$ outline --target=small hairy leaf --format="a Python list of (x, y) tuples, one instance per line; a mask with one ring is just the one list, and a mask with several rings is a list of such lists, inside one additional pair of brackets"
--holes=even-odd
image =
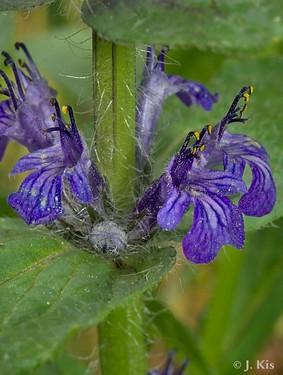
[(280, 0), (269, 2), (262, 0), (234, 1), (218, 0), (207, 1), (201, 0), (137, 0), (133, 1), (123, 0), (85, 0), (82, 7), (82, 15), (85, 22), (89, 25), (100, 35), (106, 39), (119, 42), (140, 42), (148, 44), (168, 44), (172, 46), (196, 46), (200, 48), (211, 48), (221, 50), (247, 50), (260, 47), (270, 43), (271, 39), (282, 35), (282, 22), (279, 16), (282, 7)]
[(0, 255), (0, 290), (1, 312), (0, 361), (1, 375), (28, 373), (33, 368), (47, 361), (69, 335), (82, 329), (94, 326), (104, 319), (110, 311), (126, 303), (130, 303), (132, 297), (152, 288), (169, 272), (175, 260), (175, 251), (171, 248), (140, 249), (128, 256), (124, 264), (118, 268), (114, 263), (98, 255), (94, 255), (74, 248), (67, 242), (42, 229), (28, 227), (19, 220), (15, 219), (0, 219), (0, 236), (1, 240)]
[(24, 9), (28, 9), (36, 7), (43, 5), (46, 5), (54, 1), (55, 0), (2, 0), (0, 4), (0, 11), (3, 10), (13, 10)]

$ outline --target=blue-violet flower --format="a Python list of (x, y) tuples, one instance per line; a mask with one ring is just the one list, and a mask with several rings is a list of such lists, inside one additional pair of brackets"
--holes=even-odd
[[(191, 204), (194, 203), (194, 215), (192, 227), (183, 240), (182, 244), (185, 256), (190, 260), (196, 263), (207, 263), (214, 259), (221, 247), (226, 244), (230, 244), (239, 249), (243, 247), (245, 238), (243, 217), (241, 213), (255, 214), (259, 216), (272, 208), (275, 202), (275, 186), (271, 174), (266, 151), (258, 143), (243, 135), (227, 135), (226, 127), (229, 123), (246, 121), (242, 118), (251, 89), (250, 87), (245, 86), (236, 97), (226, 116), (214, 128), (210, 125), (205, 127), (201, 132), (190, 132), (186, 138), (180, 150), (170, 161), (164, 172), (141, 197), (136, 206), (134, 212), (140, 220), (131, 234), (133, 238), (144, 236), (149, 233), (156, 222), (163, 230), (172, 230), (179, 224)], [(245, 162), (252, 166), (253, 178), (251, 186), (248, 190), (242, 178)], [(268, 199), (269, 203), (264, 205), (264, 210), (256, 204), (253, 213), (246, 197), (253, 202)], [(239, 207), (230, 201), (228, 197), (237, 193), (244, 193), (239, 203)], [(238, 101), (244, 97), (245, 102), (243, 106), (238, 106)], [(223, 170), (211, 169), (222, 164)], [(189, 147), (192, 136), (197, 140)], [(234, 150), (241, 150), (241, 155), (237, 154)], [(230, 136), (231, 148), (227, 140)], [(244, 145), (240, 145), (242, 140), (246, 140)]]
[[(237, 176), (242, 177), (246, 165), (250, 166), (252, 173), (252, 179), (251, 184), (247, 192), (243, 194), (239, 201), (239, 206), (245, 215), (254, 216), (263, 216), (271, 212), (274, 206), (276, 199), (276, 189), (268, 160), (269, 156), (263, 146), (255, 140), (243, 134), (232, 134), (227, 131), (228, 125), (234, 122), (245, 122), (247, 119), (241, 117), (246, 107), (249, 97), (253, 90), (252, 86), (244, 86), (233, 102), (227, 114), (218, 125), (213, 128), (211, 134), (206, 135), (205, 143), (206, 147), (200, 156), (202, 166), (208, 167), (211, 165), (223, 164), (225, 170), (230, 172)], [(245, 102), (241, 109), (237, 105), (240, 98), (244, 98)]]
[(6, 87), (1, 89), (0, 92), (9, 98), (0, 102), (0, 161), (2, 158), (7, 144), (9, 140), (13, 140), (27, 147), (30, 152), (52, 145), (54, 142), (59, 141), (58, 135), (54, 133), (45, 134), (44, 131), (52, 126), (51, 116), (53, 112), (49, 102), (51, 97), (55, 97), (56, 91), (48, 86), (46, 80), (42, 78), (27, 49), (23, 43), (16, 43), (16, 48), (24, 51), (27, 59), (27, 63), (20, 59), (18, 66), (13, 60), (7, 52), (2, 52), (5, 58), (5, 64), (11, 66), (15, 78), (15, 82), (11, 81), (3, 70), (0, 70), (0, 74), (5, 81)]
[(61, 115), (60, 109), (57, 100), (53, 97), (52, 102), (56, 113), (52, 118), (57, 121), (58, 125), (45, 131), (50, 132), (58, 132), (60, 136), (60, 141), (54, 145), (31, 153), (21, 158), (14, 167), (11, 174), (19, 173), (35, 169), (29, 176), (24, 179), (17, 192), (9, 195), (8, 202), (27, 223), (40, 224), (51, 222), (62, 216), (64, 209), (62, 203), (63, 182), (65, 181), (69, 186), (76, 199), (80, 202), (90, 205), (99, 213), (103, 213), (103, 204), (100, 192), (104, 189), (104, 182), (97, 168), (90, 158), (90, 154), (87, 146), (83, 138), (77, 129), (71, 106), (63, 106), (63, 113), (69, 112), (70, 124), (65, 123)]
[(217, 94), (212, 95), (204, 86), (197, 82), (185, 79), (179, 76), (171, 75), (166, 75), (164, 59), (167, 48), (163, 48), (155, 61), (155, 49), (150, 45), (147, 50), (146, 66), (144, 68), (142, 81), (139, 88), (140, 95), (138, 99), (138, 103), (136, 113), (136, 157), (138, 169), (143, 169), (146, 164), (156, 129), (156, 126), (161, 114), (163, 102), (170, 96), (176, 94), (182, 101), (185, 105), (189, 106), (193, 104), (198, 104), (208, 111), (212, 110), (212, 106), (217, 100)]

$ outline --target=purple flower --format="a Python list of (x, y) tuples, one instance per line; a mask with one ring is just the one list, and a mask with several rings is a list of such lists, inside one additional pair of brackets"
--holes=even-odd
[(97, 168), (91, 160), (88, 148), (84, 140), (77, 129), (72, 110), (70, 106), (63, 106), (63, 113), (69, 112), (70, 124), (65, 123), (61, 115), (60, 109), (56, 99), (51, 100), (55, 108), (56, 113), (52, 118), (57, 120), (58, 126), (47, 130), (48, 133), (58, 132), (60, 137), (60, 142), (46, 148), (40, 149), (21, 158), (16, 164), (11, 173), (12, 174), (19, 173), (35, 169), (29, 176), (24, 179), (17, 192), (9, 195), (8, 202), (23, 219), (29, 224), (44, 224), (53, 221), (62, 216), (64, 209), (64, 205), (62, 201), (62, 194), (66, 183), (69, 187), (72, 193), (79, 202), (93, 206), (95, 210), (102, 214), (103, 206), (100, 193), (104, 188), (104, 182)]
[(41, 77), (27, 49), (23, 43), (16, 43), (16, 48), (24, 51), (27, 59), (27, 63), (20, 60), (20, 66), (16, 65), (8, 53), (4, 52), (5, 60), (5, 65), (10, 65), (12, 69), (15, 81), (11, 81), (3, 70), (0, 70), (0, 74), (5, 82), (6, 87), (1, 89), (1, 93), (9, 98), (0, 102), (0, 161), (4, 153), (6, 146), (9, 140), (13, 140), (27, 147), (30, 152), (52, 145), (59, 140), (58, 135), (54, 133), (44, 133), (45, 130), (53, 125), (51, 120), (52, 110), (49, 101), (57, 92), (48, 86), (46, 80)]
[[(141, 197), (137, 203), (134, 212), (137, 219), (137, 224), (130, 236), (130, 240), (141, 238), (149, 233), (156, 223), (164, 230), (172, 230), (176, 228), (191, 205), (194, 204), (194, 216), (191, 228), (184, 238), (182, 244), (185, 256), (190, 260), (196, 263), (207, 263), (214, 259), (222, 246), (226, 244), (230, 244), (239, 249), (243, 248), (245, 236), (244, 231), (243, 214), (259, 216), (264, 215), (272, 210), (275, 200), (275, 187), (268, 161), (268, 155), (259, 143), (244, 135), (238, 134), (231, 134), (226, 131), (227, 125), (233, 122), (245, 122), (242, 116), (251, 91), (249, 87), (245, 86), (236, 97), (226, 116), (214, 128), (210, 125), (203, 128), (201, 132), (190, 132), (180, 150), (170, 161), (164, 172)], [(243, 174), (246, 163), (251, 166), (253, 176), (251, 185), (248, 190), (243, 180)], [(244, 193), (236, 206), (228, 197), (238, 193)], [(238, 106), (239, 101), (244, 98), (244, 105)], [(195, 137), (195, 141), (190, 147), (191, 137)], [(219, 166), (221, 169), (212, 169)]]
[[(271, 212), (274, 206), (276, 199), (276, 189), (269, 163), (269, 156), (263, 146), (255, 140), (243, 134), (232, 134), (227, 131), (228, 124), (235, 122), (244, 122), (248, 119), (243, 119), (242, 115), (246, 107), (249, 97), (253, 90), (251, 86), (244, 86), (236, 97), (227, 114), (218, 125), (213, 128), (211, 134), (207, 134), (205, 141), (206, 146), (204, 152), (201, 154), (202, 166), (216, 165), (219, 163), (224, 165), (224, 170), (228, 171), (242, 178), (246, 165), (250, 166), (252, 173), (252, 180), (248, 191), (239, 199), (239, 206), (245, 215), (254, 216), (263, 216)], [(238, 101), (243, 98), (245, 102), (242, 106), (238, 106)]]
[[(133, 232), (141, 234), (143, 229), (148, 233), (156, 222), (163, 230), (172, 230), (176, 228), (192, 203), (194, 207), (194, 217), (192, 227), (183, 240), (183, 248), (185, 256), (190, 260), (196, 263), (207, 263), (214, 259), (221, 247), (226, 244), (230, 244), (240, 249), (244, 244), (244, 224), (241, 210), (228, 199), (228, 195), (246, 191), (246, 187), (242, 179), (229, 172), (203, 168), (199, 164), (199, 154), (202, 148), (201, 137), (196, 133), (189, 133), (180, 150), (171, 160), (163, 173), (144, 194), (135, 207), (135, 214), (144, 215)], [(197, 141), (188, 149), (189, 140), (195, 134)]]
[(157, 369), (153, 369), (148, 372), (148, 375), (174, 375), (172, 374), (178, 375), (182, 375), (184, 371), (188, 365), (188, 360), (185, 360), (181, 367), (174, 372), (173, 361), (173, 356), (175, 355), (175, 351), (171, 351), (168, 356), (168, 358), (166, 362), (165, 367), (163, 371), (161, 371)]
[(147, 50), (147, 54), (146, 65), (144, 69), (142, 81), (139, 88), (140, 94), (136, 114), (136, 132), (137, 146), (136, 151), (137, 167), (143, 169), (147, 162), (148, 156), (155, 132), (157, 123), (161, 114), (163, 102), (170, 96), (175, 94), (188, 106), (195, 104), (202, 106), (207, 111), (211, 110), (212, 106), (217, 100), (217, 94), (212, 95), (204, 86), (197, 82), (191, 81), (178, 76), (174, 76), (166, 75), (164, 61), (165, 53), (167, 49), (163, 48), (157, 58), (156, 64), (155, 61), (155, 49), (150, 45)]

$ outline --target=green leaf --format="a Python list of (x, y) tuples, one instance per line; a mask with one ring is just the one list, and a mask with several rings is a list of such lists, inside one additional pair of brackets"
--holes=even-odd
[(2, 375), (26, 373), (50, 359), (55, 351), (64, 343), (68, 336), (82, 329), (94, 326), (100, 322), (115, 308), (131, 302), (132, 298), (154, 287), (170, 270), (175, 260), (175, 252), (172, 248), (136, 249), (132, 255), (128, 254), (122, 268), (117, 268), (114, 263), (98, 255), (94, 255), (74, 248), (67, 242), (42, 229), (28, 227), (19, 220), (13, 219), (0, 219), (0, 236), (1, 240), (0, 255), (0, 291), (1, 311), (0, 366)]
[(11, 10), (28, 9), (40, 6), (49, 4), (55, 0), (2, 0), (0, 4), (0, 11), (7, 10)]
[(253, 360), (262, 348), (267, 339), (272, 333), (272, 329), (277, 320), (281, 316), (283, 309), (282, 291), (283, 269), (283, 261), (282, 246), (283, 234), (282, 230), (283, 222), (282, 218), (275, 226), (249, 235), (248, 240), (248, 245), (244, 252), (229, 250), (229, 263), (226, 256), (218, 256), (217, 280), (214, 290), (212, 302), (206, 318), (204, 329), (202, 333), (204, 353), (206, 353), (206, 359), (210, 362), (212, 367), (216, 367), (216, 373), (226, 375), (234, 374), (233, 361), (245, 362), (248, 358), (253, 366)]
[[(210, 112), (205, 112), (202, 108), (195, 106), (188, 108), (183, 105), (177, 97), (170, 98), (164, 106), (163, 120), (170, 125), (161, 127), (158, 138), (162, 140), (158, 148), (159, 155), (153, 159), (157, 159), (155, 177), (161, 173), (166, 163), (178, 149), (190, 130), (199, 130), (207, 123), (217, 124), (227, 112), (235, 96), (243, 85), (254, 85), (254, 92), (251, 97), (245, 114), (249, 119), (246, 125), (236, 124), (230, 127), (231, 132), (247, 134), (262, 144), (270, 155), (270, 162), (277, 188), (277, 202), (271, 214), (260, 218), (245, 217), (245, 223), (246, 231), (257, 229), (283, 216), (283, 161), (282, 157), (283, 131), (282, 123), (283, 119), (282, 105), (283, 87), (280, 78), (283, 73), (283, 56), (259, 57), (247, 57), (243, 59), (238, 57), (226, 58), (219, 67), (218, 70), (214, 70), (213, 77), (206, 85), (212, 92), (219, 92), (219, 101)], [(189, 78), (198, 79), (204, 83), (201, 79), (201, 71), (193, 72), (194, 76), (188, 71), (191, 67), (190, 52), (187, 52), (181, 64), (188, 67), (184, 75)], [(173, 74), (168, 64), (168, 73)], [(207, 54), (203, 52), (203, 60)], [(176, 67), (174, 73), (178, 74)]]
[(176, 349), (179, 358), (188, 358), (190, 361), (190, 369), (193, 374), (196, 368), (203, 374), (209, 375), (210, 371), (208, 367), (199, 345), (200, 341), (196, 334), (190, 330), (190, 328), (176, 318), (166, 305), (160, 301), (156, 300), (148, 300), (146, 306), (150, 314), (149, 317), (150, 324), (157, 328), (159, 334), (163, 341), (167, 346), (169, 350), (173, 348)]
[(60, 353), (55, 356), (49, 361), (41, 367), (33, 371), (28, 375), (72, 375), (87, 374), (87, 366), (75, 356), (70, 354), (64, 353)]
[(119, 42), (140, 42), (148, 44), (167, 44), (171, 46), (196, 46), (200, 48), (211, 48), (221, 50), (243, 50), (247, 51), (253, 48), (265, 47), (274, 38), (282, 38), (282, 22), (280, 17), (282, 5), (280, 0), (269, 2), (262, 0), (237, 1), (229, 2), (225, 0), (210, 1), (198, 0), (180, 0), (166, 1), (138, 0), (134, 1), (122, 0), (85, 0), (82, 7), (83, 20), (104, 38)]

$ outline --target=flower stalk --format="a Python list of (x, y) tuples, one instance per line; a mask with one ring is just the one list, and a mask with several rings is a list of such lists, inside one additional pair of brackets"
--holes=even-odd
[(94, 141), (99, 165), (102, 173), (105, 177), (109, 185), (110, 192), (114, 202), (123, 207), (126, 201), (129, 206), (129, 195), (125, 196), (125, 192), (132, 191), (132, 186), (134, 181), (135, 171), (134, 167), (135, 163), (135, 50), (134, 46), (122, 46), (103, 40), (95, 32), (93, 35), (93, 76), (95, 128), (95, 137)]
[[(93, 58), (95, 137), (94, 141), (96, 155), (100, 169), (108, 184), (111, 196), (116, 205), (121, 209), (130, 203), (128, 191), (133, 191), (135, 173), (135, 51), (134, 46), (122, 46), (103, 40), (94, 33), (93, 38)], [(147, 369), (146, 362), (146, 351), (143, 326), (143, 308), (142, 296), (132, 298), (128, 304), (111, 312), (104, 322), (99, 325), (100, 357), (102, 374), (113, 374), (135, 375), (146, 374)]]
[(143, 326), (143, 302), (141, 296), (137, 296), (124, 306), (114, 310), (109, 315), (99, 326), (100, 357), (101, 369), (103, 375), (113, 375), (117, 374), (130, 375), (139, 375), (147, 373), (146, 358), (146, 351)]

